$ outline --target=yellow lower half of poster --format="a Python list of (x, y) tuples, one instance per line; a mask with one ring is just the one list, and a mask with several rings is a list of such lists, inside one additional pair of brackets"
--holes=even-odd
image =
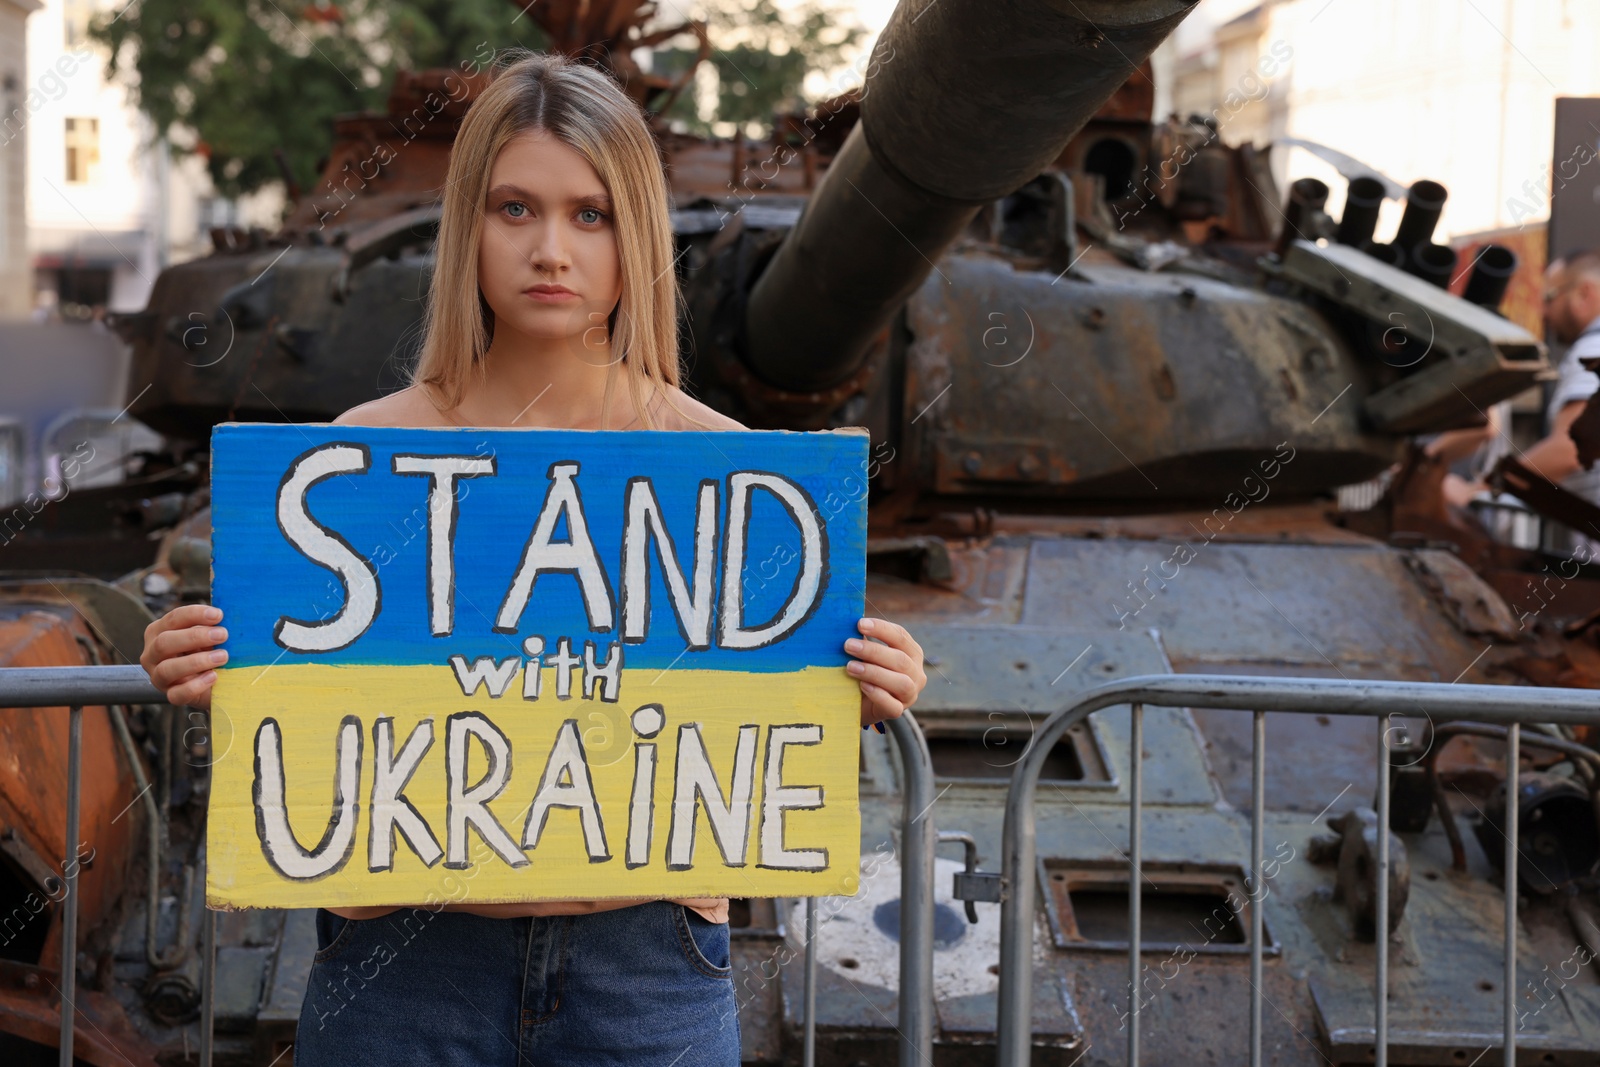
[(474, 665), (242, 667), (220, 670), (213, 697), (211, 749), (213, 761), (207, 837), (207, 899), (214, 908), (465, 904), (526, 901), (854, 894), (859, 874), (859, 688), (840, 667), (818, 667), (783, 673), (622, 668), (611, 678), (525, 669), (482, 661)]

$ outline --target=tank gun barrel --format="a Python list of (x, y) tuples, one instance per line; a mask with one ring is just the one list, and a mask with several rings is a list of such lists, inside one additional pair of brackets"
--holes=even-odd
[(859, 367), (873, 338), (934, 268), (934, 262), (984, 203), (1012, 192), (1037, 175), (1194, 6), (1188, 0), (902, 0), (879, 40), (862, 93), (862, 115), (797, 222), (748, 293), (743, 328), (743, 355), (756, 374), (774, 386), (797, 391), (825, 388), (845, 380)]

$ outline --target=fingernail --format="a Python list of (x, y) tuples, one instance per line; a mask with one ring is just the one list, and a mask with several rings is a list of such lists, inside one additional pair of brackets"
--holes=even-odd
[(204, 620), (208, 622), (216, 622), (220, 620), (222, 616), (221, 609), (214, 607), (207, 607), (203, 613)]
[(865, 670), (865, 665), (858, 661), (851, 661), (846, 667), (848, 673), (859, 676), (863, 674)]
[(873, 619), (869, 618), (862, 618), (859, 624), (859, 628), (864, 632), (871, 631), (874, 627), (875, 623)]
[(215, 650), (210, 653), (210, 662), (220, 665), (228, 660), (228, 653), (224, 650)]
[(851, 653), (857, 653), (863, 650), (864, 646), (864, 642), (858, 639), (852, 638), (845, 641), (844, 648)]
[(226, 628), (217, 627), (210, 630), (207, 636), (210, 641), (214, 643), (219, 643), (225, 641), (228, 635)]
[(208, 671), (201, 675), (199, 680), (206, 682), (213, 682), (217, 679), (217, 675), (215, 671)]

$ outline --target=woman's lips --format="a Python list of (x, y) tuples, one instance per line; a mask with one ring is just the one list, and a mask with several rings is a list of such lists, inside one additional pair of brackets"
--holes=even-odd
[(568, 302), (580, 299), (578, 294), (563, 286), (555, 285), (537, 285), (523, 291), (524, 295), (538, 302), (553, 303), (559, 303)]

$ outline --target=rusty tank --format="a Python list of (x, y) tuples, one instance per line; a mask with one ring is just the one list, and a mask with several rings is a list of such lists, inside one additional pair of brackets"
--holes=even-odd
[[(871, 459), (839, 492), (869, 495), (868, 610), (906, 623), (925, 645), (931, 682), (916, 708), (938, 775), (937, 826), (971, 834), (982, 863), (997, 866), (1006, 780), (1040, 721), (1099, 683), (1146, 673), (1221, 673), (1600, 687), (1600, 570), (1571, 554), (1494, 533), (1483, 517), (1444, 503), (1444, 467), (1417, 440), (1482, 423), (1488, 408), (1549, 376), (1541, 342), (1496, 313), (1496, 268), (1452, 263), (1432, 238), (1443, 187), (1356, 175), (1340, 219), (1329, 218), (1321, 182), (1276, 189), (1267, 151), (1224, 145), (1207, 117), (1156, 117), (1148, 56), (1192, 7), (1192, 0), (903, 1), (853, 89), (806, 114), (778, 116), (769, 140), (697, 138), (658, 128), (673, 201), (689, 390), (754, 428), (869, 427)], [(164, 270), (145, 309), (116, 323), (132, 350), (130, 412), (167, 439), (124, 484), (71, 494), (15, 539), (7, 647), (68, 662), (128, 658), (143, 618), (207, 594), (206, 439), (220, 420), (322, 421), (400, 385), (417, 337), (449, 145), (486, 72), (473, 63), (400, 76), (385, 113), (341, 118), (323, 178), (274, 234), (217, 230), (212, 255)], [(1145, 1047), (1150, 1062), (1244, 1062), (1247, 974), (1240, 892), (1248, 880), (1251, 718), (1237, 711), (1152, 709), (1145, 718)], [(1342, 840), (1369, 830), (1378, 769), (1364, 722), (1268, 714), (1267, 1062), (1284, 1065), (1370, 1062), (1372, 938), (1363, 873), (1336, 862)], [(1411, 719), (1391, 764), (1392, 828), (1408, 874), (1395, 945), (1389, 1032), (1397, 1063), (1457, 1064), (1481, 1055), (1502, 993), (1494, 802), (1506, 759), (1502, 742)], [(107, 709), (104, 792), (84, 804), (114, 814), (148, 783), (159, 802), (139, 805), (82, 935), (102, 961), (82, 999), (133, 1062), (180, 1063), (197, 1044), (193, 921), (208, 753), (203, 718), (182, 708)], [(1037, 1064), (1121, 1063), (1126, 1007), (1129, 716), (1108, 708), (1058, 742), (1041, 786), (1032, 1050)], [(1600, 1044), (1600, 985), (1590, 967), (1560, 968), (1595, 940), (1595, 775), (1525, 740), (1547, 847), (1524, 881), (1522, 966), (1533, 989), (1522, 1040), (1552, 1063), (1589, 1063)], [(886, 737), (865, 733), (861, 761), (863, 891), (822, 905), (817, 1023), (820, 1062), (895, 1063), (898, 761)], [(315, 940), (310, 912), (237, 912), (220, 917), (217, 1062), (273, 1064), (291, 1044)], [(954, 850), (939, 857), (934, 951), (939, 1065), (994, 1061), (999, 908), (953, 898)], [(797, 901), (734, 901), (733, 953), (746, 1063), (798, 1063), (801, 977)], [(561, 49), (598, 57), (641, 105), (658, 107), (689, 82), (641, 70), (632, 5), (559, 3), (527, 9)], [(48, 916), (25, 946), (0, 950), (17, 979), (0, 998), (3, 1040), (50, 1041)], [(1494, 478), (1551, 522), (1581, 529), (1600, 512), (1509, 461)], [(46, 890), (50, 871), (6, 848), (11, 896)], [(1407, 199), (1400, 232), (1379, 241), (1378, 205)], [(21, 751), (42, 756), (52, 742), (7, 721)], [(0, 801), (33, 780), (0, 773)], [(86, 1060), (121, 1062), (91, 1041)]]

